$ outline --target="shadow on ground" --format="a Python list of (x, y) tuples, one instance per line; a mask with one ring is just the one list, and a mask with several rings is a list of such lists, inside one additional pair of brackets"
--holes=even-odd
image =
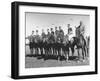
[[(66, 60), (65, 56), (59, 56), (59, 57), (56, 55), (44, 55), (32, 54), (33, 55), (30, 54), (25, 56), (28, 57), (36, 57), (38, 59), (51, 60), (58, 60), (58, 57), (60, 61)], [(69, 59), (67, 60), (74, 60), (72, 61), (77, 60), (78, 57), (76, 56), (69, 56)]]

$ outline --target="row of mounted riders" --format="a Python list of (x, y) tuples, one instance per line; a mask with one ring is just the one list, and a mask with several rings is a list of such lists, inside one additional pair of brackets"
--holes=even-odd
[(58, 60), (62, 57), (66, 58), (65, 59), (65, 60), (69, 60), (69, 54), (71, 50), (72, 56), (74, 56), (75, 49), (75, 45), (77, 49), (78, 54), (77, 52), (78, 56), (76, 57), (80, 58), (80, 54), (79, 50), (81, 49), (82, 51), (82, 55), (83, 59), (87, 56), (89, 48), (88, 49), (86, 43), (87, 43), (83, 36), (78, 37), (80, 38), (76, 37), (71, 37), (73, 38), (69, 41), (68, 39), (66, 42), (62, 41), (61, 43), (61, 41), (55, 42), (51, 42), (51, 43), (47, 41), (40, 41), (36, 43), (37, 42), (30, 42), (29, 44), (30, 50), (32, 55), (38, 55), (44, 58), (45, 60), (45, 57), (52, 56), (56, 56)]

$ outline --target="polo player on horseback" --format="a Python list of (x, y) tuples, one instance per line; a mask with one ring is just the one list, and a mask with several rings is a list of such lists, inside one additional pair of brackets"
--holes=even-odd
[(44, 46), (46, 54), (49, 55), (50, 53), (50, 40), (49, 42), (50, 38), (50, 34), (51, 36), (49, 29), (47, 29), (47, 33), (45, 41), (45, 48)]
[(68, 38), (70, 42), (73, 42), (73, 38), (74, 36), (72, 28), (71, 29), (70, 24), (68, 24)]
[(59, 29), (58, 31), (57, 27), (55, 27), (55, 31), (54, 35), (55, 37), (55, 41), (54, 46), (55, 54), (58, 55), (58, 46), (56, 45), (58, 45), (57, 41), (58, 41)]
[(35, 39), (34, 35), (34, 31), (31, 32), (33, 33), (29, 36), (28, 37), (29, 43), (30, 53), (33, 54), (34, 42), (34, 37)]
[[(82, 52), (83, 58), (83, 60), (86, 55), (86, 47), (85, 49), (86, 45), (86, 42), (84, 36), (85, 30), (85, 26), (84, 26), (82, 21), (80, 21), (80, 25), (76, 28), (76, 36), (78, 40), (77, 41), (78, 54), (79, 56), (79, 48), (82, 48)], [(85, 52), (85, 56), (84, 54)]]
[(72, 27), (70, 27), (70, 24), (67, 25), (68, 29), (68, 37), (69, 43), (69, 47), (72, 53), (72, 56), (74, 56), (74, 38), (75, 36), (73, 32)]
[(64, 34), (64, 32), (61, 28), (61, 26), (59, 26), (59, 37), (61, 41), (61, 44), (63, 42)]
[(55, 38), (53, 28), (51, 28), (50, 39), (49, 37), (50, 45), (50, 49), (52, 56), (54, 53), (54, 48)]
[(64, 54), (64, 56), (66, 59), (67, 62), (69, 58), (69, 42), (68, 35), (67, 33), (64, 37), (63, 43), (63, 47), (62, 47)]
[(84, 38), (85, 28), (85, 26), (84, 26), (82, 21), (80, 21), (80, 25), (76, 28), (76, 37), (79, 38), (80, 38), (81, 35), (83, 39)]
[(43, 55), (46, 53), (45, 47), (46, 45), (46, 35), (43, 29), (42, 28), (41, 40), (42, 38), (40, 46), (42, 56)]
[(35, 41), (35, 54), (39, 55), (39, 51), (40, 45), (39, 46), (40, 38), (40, 37), (38, 33), (38, 30), (36, 30)]
[(61, 28), (61, 26), (59, 26), (58, 34), (56, 38), (57, 43), (55, 44), (57, 44), (57, 48), (56, 48), (58, 52), (57, 51), (58, 57), (59, 60), (61, 55), (62, 57), (63, 51), (62, 49), (63, 45), (64, 33), (64, 32)]

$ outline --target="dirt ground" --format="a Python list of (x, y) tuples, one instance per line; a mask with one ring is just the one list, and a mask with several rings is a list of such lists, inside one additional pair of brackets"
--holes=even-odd
[[(68, 61), (64, 60), (63, 56), (60, 60), (59, 59), (58, 61), (56, 56), (50, 56), (46, 57), (48, 56), (41, 57), (42, 56), (31, 55), (29, 52), (29, 47), (26, 47), (26, 51), (25, 62), (25, 68), (34, 68), (47, 67), (51, 67), (64, 66), (76, 66), (89, 65), (89, 57), (87, 58), (84, 59), (86, 60), (82, 60), (82, 56), (80, 52), (80, 58), (81, 56), (80, 60), (78, 59), (77, 58), (77, 52), (76, 50), (73, 58), (70, 52), (70, 56)], [(45, 59), (43, 58), (45, 57)]]

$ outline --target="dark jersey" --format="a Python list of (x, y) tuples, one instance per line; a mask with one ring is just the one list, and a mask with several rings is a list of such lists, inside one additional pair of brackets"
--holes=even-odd
[(63, 42), (64, 34), (63, 30), (60, 30), (59, 33), (58, 38), (60, 38), (61, 42)]
[(31, 35), (28, 37), (29, 41), (29, 46), (31, 50), (33, 47), (33, 43), (35, 38), (34, 35)]
[(78, 26), (76, 29), (76, 37), (84, 36), (85, 28), (85, 26)]
[(48, 31), (47, 36), (50, 36), (50, 32), (49, 33)]
[(80, 27), (81, 26), (77, 27), (75, 33), (76, 31), (76, 37), (79, 37), (80, 35)]
[(70, 26), (68, 29), (68, 34), (70, 34), (72, 32), (72, 28)]
[(54, 31), (52, 31), (51, 34), (54, 34)]
[(44, 33), (42, 33), (42, 39), (46, 38), (46, 34)]
[(59, 30), (59, 33), (62, 35), (64, 35), (64, 31), (62, 30), (63, 29)]
[(50, 35), (49, 40), (52, 44), (53, 43), (55, 42), (55, 38), (53, 30)]
[(29, 42), (33, 42), (34, 41), (34, 37), (35, 36), (31, 35), (29, 37), (28, 36)]
[(35, 43), (38, 43), (40, 39), (39, 35), (35, 35)]
[(49, 31), (46, 36), (47, 39), (49, 39), (51, 34), (50, 33)]
[(59, 32), (57, 29), (55, 32), (56, 37), (57, 35), (58, 37)]

